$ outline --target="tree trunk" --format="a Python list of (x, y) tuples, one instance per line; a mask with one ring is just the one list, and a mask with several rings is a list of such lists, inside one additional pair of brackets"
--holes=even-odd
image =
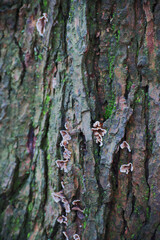
[[(0, 6), (1, 72), (0, 89), (1, 105), (0, 122), (1, 139), (0, 186), (0, 239), (7, 240), (52, 240), (66, 239), (64, 231), (70, 240), (76, 233), (84, 240), (160, 240), (160, 234), (160, 96), (160, 0), (130, 0), (126, 1), (104, 0), (43, 0), (39, 1), (23, 0), (1, 0)], [(60, 130), (65, 130), (66, 122), (69, 127), (67, 130), (71, 137), (67, 147), (71, 153), (66, 172), (57, 167), (56, 160), (63, 159), (64, 147), (59, 146), (62, 141)], [(73, 210), (69, 213), (65, 212), (63, 201), (56, 202), (52, 194), (62, 190), (72, 210), (74, 200), (79, 199), (83, 212)], [(100, 121), (107, 132), (103, 138), (103, 146), (99, 146), (91, 129), (96, 121)], [(36, 25), (43, 13), (47, 13), (47, 17), (43, 19), (43, 37), (39, 34)], [(121, 165), (133, 163), (133, 171), (126, 174), (120, 171)], [(68, 217), (68, 225), (58, 223), (57, 218), (63, 214)], [(127, 141), (131, 149), (131, 153), (126, 148), (122, 149), (120, 145), (123, 141)]]

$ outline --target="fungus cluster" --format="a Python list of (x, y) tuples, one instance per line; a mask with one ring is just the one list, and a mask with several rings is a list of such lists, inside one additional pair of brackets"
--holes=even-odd
[(38, 19), (36, 25), (38, 33), (39, 31), (40, 36), (43, 36), (45, 32), (45, 28), (46, 24), (48, 21), (47, 14), (45, 13), (43, 13), (43, 16)]
[[(125, 164), (120, 167), (120, 172), (128, 174), (128, 173), (133, 171), (133, 164), (131, 163), (127, 163), (129, 164)], [(129, 144), (125, 141), (123, 141), (121, 145), (120, 143), (120, 148), (122, 149), (127, 148), (130, 153), (131, 151)]]
[(57, 220), (59, 223), (63, 223), (67, 225), (68, 220), (66, 216), (62, 215), (63, 216), (59, 216)]
[(103, 146), (103, 138), (102, 137), (106, 134), (106, 130), (102, 128), (102, 123), (101, 123), (98, 121), (96, 121), (93, 125), (93, 126), (92, 130), (94, 135), (96, 138), (96, 143), (100, 143), (99, 147), (100, 145), (100, 147)]
[[(62, 178), (61, 182), (62, 190), (58, 192), (53, 192), (52, 195), (53, 198), (56, 203), (60, 202), (62, 207), (65, 209), (65, 215), (62, 215), (57, 218), (57, 221), (61, 224), (65, 224), (67, 227), (68, 220), (66, 215), (72, 211), (76, 211), (77, 215), (79, 219), (83, 219), (84, 218), (83, 211), (80, 205), (80, 200), (74, 200), (72, 203), (73, 206), (71, 210), (70, 206), (70, 205), (64, 194), (64, 190), (65, 186)], [(65, 125), (66, 130), (61, 130), (60, 133), (62, 137), (62, 142), (61, 140), (60, 146), (64, 148), (63, 155), (63, 160), (56, 160), (57, 167), (62, 171), (64, 171), (64, 173), (68, 173), (67, 166), (68, 163), (70, 160), (72, 152), (68, 150), (68, 146), (70, 139), (71, 141), (71, 136), (69, 135), (68, 130), (69, 129), (67, 123)], [(80, 238), (78, 234), (74, 234), (73, 237), (74, 239), (79, 240), (80, 240)], [(66, 231), (63, 231), (63, 233), (66, 238), (66, 240), (69, 240), (68, 236)], [(66, 230), (66, 227), (65, 228)]]
[(72, 206), (73, 204), (72, 210), (77, 212), (77, 216), (79, 219), (83, 219), (84, 217), (84, 213), (83, 215), (84, 209), (82, 209), (81, 205), (80, 200), (75, 200), (72, 202)]
[(67, 165), (69, 161), (71, 156), (71, 152), (69, 151), (67, 147), (68, 147), (69, 141), (71, 140), (71, 136), (69, 134), (66, 130), (61, 130), (60, 133), (62, 137), (62, 140), (60, 144), (61, 147), (64, 147), (63, 158), (65, 159), (61, 160), (57, 160), (56, 163), (58, 168), (60, 168), (60, 170), (64, 170), (65, 174), (66, 173), (68, 172), (67, 167)]

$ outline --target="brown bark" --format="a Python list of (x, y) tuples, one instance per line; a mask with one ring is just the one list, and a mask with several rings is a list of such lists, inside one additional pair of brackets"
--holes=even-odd
[[(37, 1), (25, 0), (17, 1), (3, 0), (0, 4), (1, 73), (0, 86), (1, 92), (0, 97), (1, 101), (0, 126), (1, 135), (0, 180), (0, 239), (7, 240), (28, 240), (66, 239), (64, 232), (71, 239), (78, 234), (82, 240), (143, 240), (160, 240), (160, 174), (160, 82), (160, 1), (149, 1), (75, 0), (45, 0)], [(63, 160), (64, 147), (60, 145), (62, 138), (59, 130), (65, 130), (66, 121), (70, 126), (68, 131), (72, 139), (63, 143), (71, 153), (70, 159), (67, 163), (67, 172), (59, 169), (56, 160)], [(103, 147), (98, 145), (91, 129), (95, 121), (100, 121), (107, 132), (103, 137)], [(47, 13), (48, 23), (44, 16), (42, 30), (37, 32), (36, 23), (43, 13)], [(126, 174), (120, 171), (120, 166), (133, 163), (133, 171)], [(131, 153), (126, 148), (122, 149), (119, 145), (124, 141), (130, 144)], [(53, 195), (62, 190), (60, 201), (56, 202)], [(81, 201), (75, 205), (71, 203), (77, 199)], [(57, 222), (58, 216), (61, 221), (65, 223)], [(72, 212), (69, 211), (68, 201)], [(68, 209), (67, 215), (64, 209)]]

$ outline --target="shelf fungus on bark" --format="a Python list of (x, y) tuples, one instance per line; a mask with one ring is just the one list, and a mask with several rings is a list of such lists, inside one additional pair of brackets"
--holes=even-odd
[(63, 190), (59, 191), (61, 192), (55, 192), (51, 193), (52, 197), (53, 197), (54, 201), (58, 203), (58, 202), (63, 200), (64, 198), (65, 200), (65, 197), (63, 193)]
[(133, 171), (133, 167), (132, 163), (128, 163), (130, 164), (125, 164), (120, 167), (120, 172), (126, 173), (127, 174), (131, 171), (132, 172)]
[(70, 240), (69, 239), (66, 232), (63, 231), (63, 233), (66, 238), (66, 240)]
[(60, 167), (60, 170), (65, 170), (63, 171), (67, 173), (68, 171), (67, 170), (67, 166), (68, 160), (57, 160), (56, 163), (59, 169)]
[(120, 143), (120, 148), (122, 149), (127, 148), (129, 152), (131, 152), (130, 145), (125, 141), (123, 141), (121, 145)]
[(102, 128), (102, 123), (101, 123), (98, 121), (96, 121), (93, 125), (93, 126), (92, 130), (94, 135), (96, 138), (96, 143), (100, 143), (100, 146), (103, 146), (103, 138), (102, 137), (106, 134), (106, 130)]
[(43, 36), (45, 32), (45, 26), (48, 21), (47, 14), (45, 13), (43, 13), (43, 16), (38, 19), (36, 25), (38, 33), (39, 31), (40, 36)]
[(73, 207), (72, 208), (73, 211), (77, 211), (77, 217), (80, 219), (84, 219), (84, 212), (83, 214), (84, 209), (83, 211), (78, 205), (76, 205)]
[(71, 136), (69, 135), (67, 131), (63, 130), (61, 130), (60, 133), (63, 139), (64, 140), (68, 141), (71, 140)]
[(58, 222), (62, 224), (63, 223), (67, 225), (68, 220), (66, 216), (62, 215), (63, 216), (59, 216), (57, 220)]
[(63, 153), (63, 157), (65, 160), (69, 160), (71, 156), (71, 152), (67, 149), (65, 147), (65, 151)]
[(62, 140), (60, 144), (60, 146), (66, 148), (68, 144), (68, 141), (66, 140)]
[(71, 209), (70, 211), (70, 206), (68, 201), (65, 197), (63, 200), (62, 198), (63, 205), (65, 209), (66, 213), (70, 213)]
[(73, 237), (74, 240), (80, 240), (80, 236), (78, 234), (74, 234)]
[(80, 200), (75, 200), (71, 203), (74, 205), (78, 206), (80, 204)]

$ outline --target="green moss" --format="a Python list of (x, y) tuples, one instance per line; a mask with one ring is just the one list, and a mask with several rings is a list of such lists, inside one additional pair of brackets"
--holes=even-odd
[(33, 203), (31, 202), (28, 206), (28, 212), (31, 212), (33, 209)]
[(13, 218), (12, 220), (13, 228), (14, 232), (17, 232), (19, 229), (21, 224), (20, 223), (20, 219), (18, 218)]
[(62, 81), (64, 84), (66, 82), (66, 78), (65, 77)]
[(38, 59), (42, 60), (43, 58), (42, 54), (39, 54), (38, 57)]
[(148, 220), (150, 216), (149, 210), (149, 207), (147, 207), (146, 210), (146, 216)]
[(115, 96), (113, 92), (110, 93), (112, 94), (110, 94), (107, 106), (105, 109), (105, 116), (104, 114), (105, 119), (107, 119), (111, 117), (113, 112), (113, 109), (114, 111), (116, 106), (115, 103)]
[(43, 0), (43, 3), (44, 7), (47, 7), (48, 2), (46, 1), (48, 0)]
[(88, 221), (84, 221), (83, 226), (84, 230), (86, 228), (87, 222)]
[(45, 103), (48, 104), (50, 101), (50, 96), (48, 95), (47, 94)]
[(60, 56), (61, 55), (58, 55), (56, 61), (57, 62), (61, 62), (62, 60)]
[(130, 88), (131, 88), (132, 84), (132, 83), (133, 82), (129, 81), (127, 83), (126, 89), (127, 87), (128, 92)]
[(87, 220), (91, 211), (91, 208), (85, 208), (83, 212), (85, 216), (86, 220)]
[(50, 154), (47, 155), (47, 160), (50, 160)]
[(29, 238), (31, 234), (32, 233), (28, 233), (27, 235), (27, 239), (29, 239)]
[(135, 103), (141, 103), (143, 98), (145, 97), (145, 93), (143, 89), (139, 89), (137, 93), (135, 95)]
[[(115, 59), (115, 55), (109, 55), (108, 60), (109, 58), (109, 78), (112, 79), (113, 75), (114, 63)], [(110, 53), (111, 51), (111, 46), (109, 49)]]

